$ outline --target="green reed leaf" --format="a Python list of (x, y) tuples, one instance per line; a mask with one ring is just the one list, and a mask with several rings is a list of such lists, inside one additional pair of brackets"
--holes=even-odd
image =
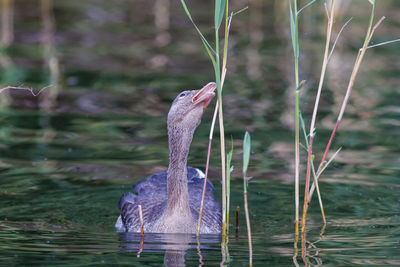
[(227, 192), (231, 191), (230, 190), (230, 175), (233, 170), (233, 166), (231, 166), (231, 163), (233, 151), (233, 140), (231, 140), (231, 148), (227, 155), (226, 166), (227, 189)]
[(225, 7), (226, 3), (226, 0), (215, 0), (215, 30), (217, 31), (219, 28), (221, 24), (222, 20), (224, 16)]
[(230, 166), (231, 164), (232, 157), (233, 151), (233, 143), (232, 141), (232, 146), (230, 150), (227, 155), (227, 173), (230, 173), (232, 171)]
[(290, 25), (292, 44), (294, 53), (294, 57), (297, 58), (298, 56), (298, 41), (296, 37), (297, 36), (296, 31), (297, 31), (295, 23), (294, 14), (293, 14), (291, 1), (289, 0), (290, 14)]
[(250, 156), (251, 142), (251, 138), (249, 133), (246, 131), (243, 142), (243, 172), (244, 174), (247, 173), (247, 172)]

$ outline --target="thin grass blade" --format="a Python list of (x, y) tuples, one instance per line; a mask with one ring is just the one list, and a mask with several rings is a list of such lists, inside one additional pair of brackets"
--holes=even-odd
[(235, 12), (232, 12), (231, 16), (233, 17), (233, 16), (237, 15), (242, 12), (248, 9), (248, 6), (245, 7)]
[(305, 141), (306, 147), (306, 151), (308, 151), (308, 137), (305, 126), (305, 123), (301, 112), (299, 112), (299, 115), (301, 127), (302, 128)]
[(215, 55), (215, 51), (212, 48), (210, 44), (209, 44), (207, 40), (201, 32), (200, 30), (195, 23), (190, 13), (184, 0), (181, 0), (181, 3), (184, 9), (186, 14), (194, 26), (200, 36), (200, 37), (202, 40), (204, 45), (207, 46), (207, 50), (209, 50), (213, 52)]
[(384, 45), (397, 42), (400, 42), (400, 39), (397, 39), (393, 40), (387, 41), (373, 45), (367, 47), (366, 49), (372, 48)]
[(317, 177), (319, 177), (322, 173), (329, 165), (341, 150), (342, 148), (341, 146), (328, 161), (321, 170), (317, 173)]
[(328, 57), (328, 61), (329, 61), (335, 48), (337, 42), (342, 32), (347, 25), (352, 19), (352, 16), (350, 19), (345, 22), (345, 23), (341, 28), (339, 32), (336, 37), (330, 52)]
[(299, 15), (300, 15), (301, 11), (313, 4), (316, 0), (313, 0), (311, 1), (303, 7), (296, 13)]
[(217, 68), (215, 59), (212, 53), (212, 52), (207, 45), (205, 41), (205, 40), (202, 39), (202, 42), (206, 50), (206, 51), (210, 58), (212, 62), (214, 70)]

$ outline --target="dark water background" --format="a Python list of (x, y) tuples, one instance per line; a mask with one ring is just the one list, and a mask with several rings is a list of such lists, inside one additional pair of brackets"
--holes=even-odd
[[(168, 163), (166, 116), (171, 101), (181, 90), (198, 88), (214, 78), (212, 68), (197, 36), (177, 0), (93, 1), (36, 1), (14, 0), (14, 39), (3, 37), (0, 52), (1, 84), (30, 86), (39, 89), (49, 84), (57, 84), (36, 98), (24, 91), (15, 90), (1, 94), (0, 127), (0, 265), (59, 265), (75, 266), (120, 264), (139, 266), (159, 266), (164, 262), (174, 265), (184, 260), (188, 266), (217, 266), (228, 254), (229, 266), (248, 265), (247, 239), (243, 213), (238, 237), (232, 230), (227, 249), (217, 236), (201, 236), (200, 246), (192, 236), (146, 235), (140, 250), (140, 235), (116, 233), (113, 225), (118, 215), (117, 203), (122, 193), (130, 191), (132, 185), (154, 172), (165, 170)], [(255, 1), (232, 1), (232, 11), (249, 5), (249, 9), (233, 19), (227, 81), (224, 90), (224, 110), (227, 139), (233, 138), (235, 148), (233, 160), (232, 209), (242, 204), (241, 159), (241, 141), (245, 130), (251, 131), (253, 141), (249, 189), (249, 202), (253, 232), (254, 262), (256, 266), (292, 266), (294, 229), (293, 78), (294, 80), (287, 1)], [(331, 266), (400, 265), (400, 45), (392, 44), (368, 51), (357, 79), (353, 93), (333, 149), (344, 147), (320, 182), (328, 223), (321, 237), (321, 221), (317, 200), (312, 201), (309, 219), (308, 252), (310, 263)], [(362, 44), (368, 21), (370, 5), (367, 1), (342, 1), (334, 27), (334, 36), (349, 17), (354, 18), (339, 41), (329, 66), (318, 119), (314, 150), (319, 160), (338, 112), (358, 49)], [(308, 126), (321, 65), (324, 42), (324, 13), (322, 0), (300, 16), (301, 43), (300, 78), (308, 81), (302, 92), (301, 106)], [(400, 38), (400, 1), (379, 1), (376, 17), (388, 16), (373, 38), (373, 43)], [(190, 165), (204, 169), (208, 134), (212, 112), (210, 107), (194, 137), (189, 158)], [(202, 31), (212, 38), (213, 2), (187, 1)], [(218, 144), (215, 140), (210, 175), (220, 197)]]

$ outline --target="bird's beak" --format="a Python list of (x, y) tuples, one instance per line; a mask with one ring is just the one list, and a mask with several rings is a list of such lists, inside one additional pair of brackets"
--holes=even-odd
[(203, 103), (203, 110), (206, 108), (211, 101), (215, 95), (215, 93), (214, 92), (217, 87), (216, 83), (212, 82), (210, 82), (197, 92), (196, 95), (192, 98), (192, 102), (195, 106), (196, 105), (200, 103)]

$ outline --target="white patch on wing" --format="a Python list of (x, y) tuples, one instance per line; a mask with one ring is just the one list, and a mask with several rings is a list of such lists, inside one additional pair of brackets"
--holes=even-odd
[(125, 228), (124, 224), (123, 224), (121, 216), (119, 216), (115, 224), (115, 229), (116, 227), (117, 232), (125, 232), (126, 229)]
[(204, 171), (203, 173), (200, 169), (196, 168), (195, 168), (198, 174), (199, 178), (203, 178), (201, 179), (205, 178), (205, 176)]

